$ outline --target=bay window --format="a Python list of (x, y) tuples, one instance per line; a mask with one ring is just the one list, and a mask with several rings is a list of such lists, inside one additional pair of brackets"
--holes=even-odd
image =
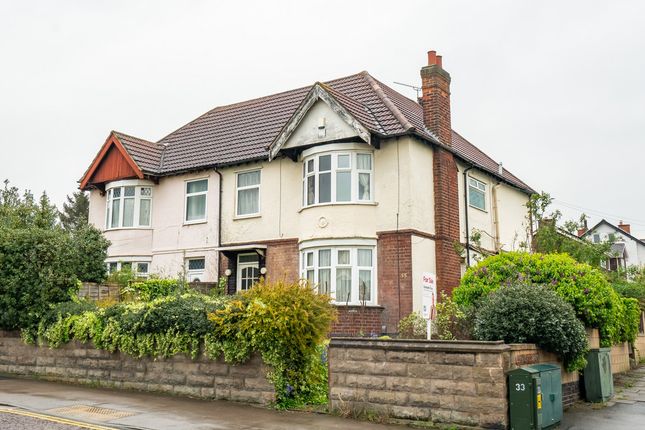
[(303, 165), (303, 206), (332, 203), (369, 202), (373, 201), (372, 191), (373, 187), (373, 165), (372, 154), (353, 151), (346, 152), (334, 152), (318, 154), (305, 158)]
[(340, 246), (338, 247), (322, 247), (305, 249), (301, 251), (301, 276), (317, 289), (318, 293), (329, 295), (336, 304), (375, 304), (375, 280), (376, 273), (374, 265), (375, 254), (375, 247), (362, 247)]
[(126, 181), (124, 185), (116, 184), (106, 190), (107, 199), (106, 214), (106, 229), (125, 228), (150, 227), (151, 223), (151, 211), (152, 189), (150, 186), (141, 186), (136, 184), (128, 185)]

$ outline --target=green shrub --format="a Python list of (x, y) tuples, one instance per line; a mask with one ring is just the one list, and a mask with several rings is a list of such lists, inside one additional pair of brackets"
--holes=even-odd
[(323, 346), (336, 312), (327, 296), (319, 295), (311, 288), (298, 283), (269, 285), (261, 283), (239, 296), (213, 297), (194, 292), (159, 297), (150, 301), (136, 301), (99, 308), (87, 303), (65, 303), (51, 309), (42, 320), (36, 336), (53, 348), (75, 339), (84, 342), (93, 342), (96, 347), (110, 351), (120, 351), (136, 357), (166, 357), (178, 354), (185, 354), (194, 358), (203, 350), (210, 358), (218, 358), (223, 352), (226, 362), (239, 363), (248, 359), (253, 352), (258, 352), (266, 363), (273, 367), (269, 377), (276, 387), (278, 405), (284, 407), (307, 403), (325, 403), (327, 394), (326, 350)]
[(398, 337), (402, 339), (427, 339), (427, 321), (417, 312), (413, 312), (400, 320), (398, 326)]
[(74, 253), (74, 260), (76, 268), (76, 275), (79, 280), (87, 282), (95, 282), (100, 283), (105, 280), (107, 274), (105, 260), (107, 257), (107, 250), (110, 244), (108, 240), (104, 238), (100, 230), (90, 225), (86, 225), (72, 231), (71, 236), (71, 243)]
[(76, 293), (78, 288), (77, 282), (74, 252), (69, 240), (69, 236), (61, 231), (35, 228), (17, 229), (0, 228), (0, 329), (15, 330), (20, 328), (35, 327), (48, 310), (50, 304), (69, 300), (71, 295)]
[(236, 361), (246, 359), (253, 350), (260, 353), (265, 363), (271, 365), (273, 369), (269, 376), (275, 386), (279, 405), (320, 402), (320, 392), (326, 391), (326, 379), (321, 377), (321, 373), (318, 365), (320, 353), (319, 348), (326, 338), (336, 314), (328, 296), (318, 294), (308, 285), (279, 282), (275, 284), (260, 283), (243, 293), (239, 299), (229, 302), (225, 308), (214, 312), (208, 317), (215, 323), (215, 330), (209, 351), (212, 357), (219, 355), (218, 350), (223, 352), (226, 361)]
[(474, 322), (474, 306), (464, 307), (460, 306), (442, 291), (439, 301), (437, 305), (436, 318), (433, 325), (433, 332), (436, 332), (438, 338), (442, 340), (463, 340), (472, 339)]
[(502, 287), (488, 296), (477, 310), (474, 333), (476, 338), (482, 340), (502, 340), (507, 343), (534, 343), (543, 349), (557, 354), (563, 361), (568, 371), (581, 370), (586, 364), (585, 358), (588, 346), (584, 325), (578, 320), (572, 306), (564, 301), (556, 292), (541, 286), (513, 285)]
[(574, 308), (577, 316), (588, 327), (599, 328), (602, 346), (626, 341), (635, 336), (633, 317), (626, 312), (627, 301), (616, 293), (600, 270), (578, 262), (565, 254), (534, 254), (510, 252), (489, 257), (478, 264), (468, 269), (461, 282), (460, 286), (453, 291), (453, 299), (462, 306), (477, 306), (484, 297), (501, 286), (519, 283), (525, 283), (531, 285), (544, 285), (553, 290)]
[(123, 289), (121, 292), (133, 294), (142, 300), (147, 301), (153, 300), (157, 298), (171, 295), (177, 293), (181, 288), (179, 281), (175, 279), (156, 279), (148, 279), (144, 281), (131, 283), (131, 284)]

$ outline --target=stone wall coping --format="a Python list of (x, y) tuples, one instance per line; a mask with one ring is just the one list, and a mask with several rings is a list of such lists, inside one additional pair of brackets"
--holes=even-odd
[(329, 346), (332, 348), (336, 347), (343, 348), (352, 348), (394, 350), (417, 351), (459, 352), (482, 353), (498, 353), (505, 352), (510, 350), (510, 346), (501, 341), (462, 341), (440, 340), (409, 340), (387, 339), (373, 339), (342, 337), (336, 337), (331, 339)]
[(539, 350), (539, 349), (536, 344), (527, 343), (523, 343), (521, 344), (509, 344), (511, 351), (515, 351), (534, 350)]

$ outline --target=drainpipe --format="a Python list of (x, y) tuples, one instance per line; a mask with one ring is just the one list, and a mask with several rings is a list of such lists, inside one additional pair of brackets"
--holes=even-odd
[[(222, 213), (222, 205), (223, 187), (222, 182), (223, 184), (223, 178), (221, 172), (215, 167), (215, 172), (219, 177), (219, 188), (218, 211), (218, 217), (217, 221), (218, 225), (218, 238), (217, 247), (220, 248), (222, 243), (221, 239), (222, 225), (221, 219)], [(219, 273), (220, 269), (219, 265), (220, 261), (220, 252), (218, 249), (218, 274), (217, 278), (218, 283), (220, 274)]]
[(463, 172), (464, 196), (464, 205), (465, 230), (466, 252), (466, 268), (470, 267), (470, 246), (469, 231), (469, 227), (468, 206), (469, 208), (468, 199), (468, 183), (467, 172), (475, 166), (471, 165), (471, 166), (466, 168)]
[(497, 196), (497, 188), (502, 184), (498, 181), (492, 188), (492, 205), (491, 203), (494, 226), (494, 231), (495, 235), (494, 240), (494, 247), (496, 252), (499, 252), (500, 248), (501, 248), (500, 231), (499, 212)]

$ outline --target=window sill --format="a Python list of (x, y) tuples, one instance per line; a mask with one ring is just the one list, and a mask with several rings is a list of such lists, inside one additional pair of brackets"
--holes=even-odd
[(144, 226), (146, 227), (120, 227), (105, 229), (102, 231), (107, 232), (108, 232), (124, 230), (153, 230), (153, 228), (148, 226)]
[(332, 301), (332, 305), (339, 307), (348, 309), (353, 308), (361, 308), (380, 309), (384, 309), (384, 307), (380, 305), (374, 304), (366, 304), (364, 305), (360, 303), (353, 303), (351, 302), (347, 304), (343, 303), (335, 302)]
[(205, 224), (208, 222), (205, 218), (204, 220), (186, 221), (183, 222), (183, 226), (187, 226), (201, 224)]
[(359, 202), (355, 201), (353, 202), (344, 202), (326, 203), (322, 203), (310, 205), (302, 207), (298, 210), (299, 213), (305, 210), (318, 207), (339, 206), (346, 206), (350, 205), (359, 206), (378, 206), (378, 202), (367, 201), (365, 202)]
[(259, 218), (261, 218), (261, 213), (255, 213), (257, 214), (238, 215), (234, 216), (233, 219), (234, 221), (250, 219)]
[(468, 205), (471, 209), (472, 208), (484, 213), (488, 213), (488, 211), (484, 209), (482, 209), (478, 207), (474, 206), (470, 204)]

